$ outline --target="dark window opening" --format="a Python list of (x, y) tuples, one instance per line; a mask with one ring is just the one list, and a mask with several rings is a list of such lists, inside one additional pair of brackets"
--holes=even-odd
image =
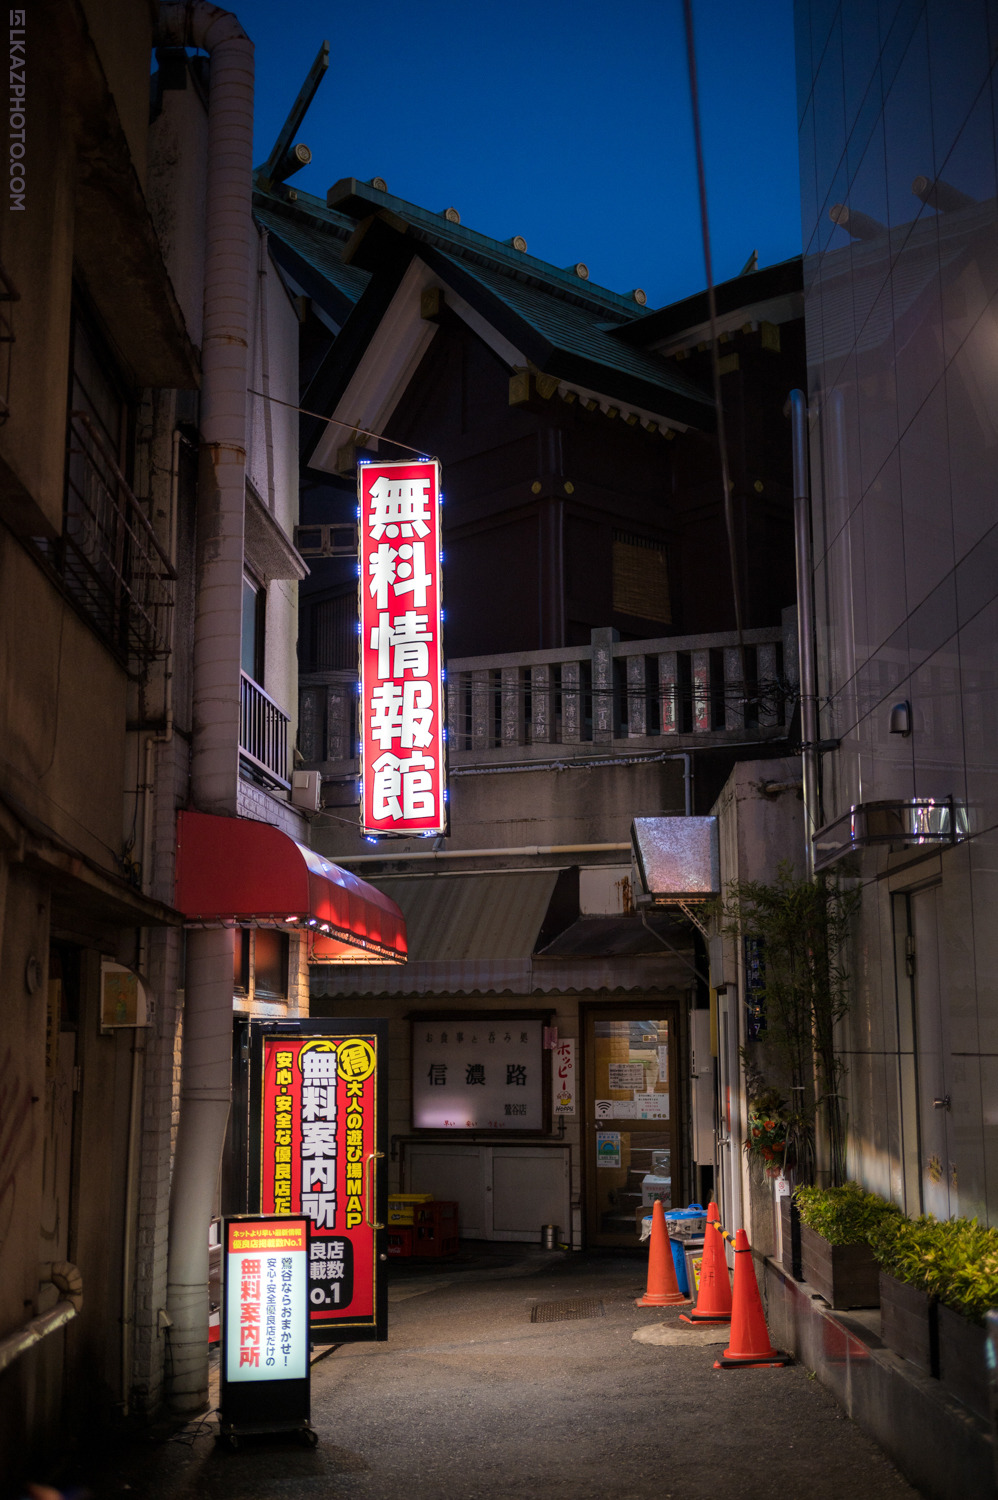
[(236, 929), (234, 936), (233, 961), (233, 980), (234, 990), (243, 994), (248, 994), (250, 982), (250, 929)]
[(244, 573), (242, 601), (241, 656), (242, 671), (260, 686), (264, 686), (265, 620), (266, 608), (266, 589), (249, 575)]
[(612, 551), (613, 607), (615, 612), (666, 625), (672, 624), (672, 616), (666, 550), (661, 543), (614, 530)]
[(289, 934), (271, 929), (259, 928), (255, 930), (254, 953), (254, 986), (256, 995), (278, 998), (286, 998), (288, 994), (289, 962)]

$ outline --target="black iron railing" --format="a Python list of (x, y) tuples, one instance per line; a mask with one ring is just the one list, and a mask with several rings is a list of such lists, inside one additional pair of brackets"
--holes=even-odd
[(42, 538), (37, 545), (62, 578), (66, 590), (100, 636), (134, 670), (142, 674), (152, 660), (169, 655), (171, 611), (173, 607), (176, 572), (99, 429), (85, 412), (73, 411), (70, 424), (63, 535), (55, 542)]
[(286, 789), (290, 786), (289, 773), (288, 730), (289, 718), (255, 681), (241, 672), (240, 693), (240, 756), (267, 784)]

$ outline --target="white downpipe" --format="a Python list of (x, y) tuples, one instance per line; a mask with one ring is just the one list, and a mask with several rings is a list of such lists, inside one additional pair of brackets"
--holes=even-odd
[(206, 238), (197, 555), (197, 605), (194, 640), (192, 795), (200, 811), (235, 815), (238, 779), (239, 683), (250, 325), (255, 277), (252, 210), (253, 45), (233, 15), (201, 0), (161, 5), (159, 42), (207, 49), (211, 58), (208, 129)]
[[(237, 813), (241, 620), (251, 308), (253, 304), (252, 154), (254, 47), (234, 15), (202, 0), (161, 4), (158, 44), (202, 48), (210, 57), (200, 455), (193, 680), (192, 802), (201, 811), (233, 816)], [(232, 932), (207, 931), (188, 933), (181, 1104), (171, 1204), (167, 1301), (171, 1322), (168, 1396), (176, 1409), (189, 1412), (205, 1408), (208, 1392), (208, 1239), (230, 1102), (232, 1014)]]

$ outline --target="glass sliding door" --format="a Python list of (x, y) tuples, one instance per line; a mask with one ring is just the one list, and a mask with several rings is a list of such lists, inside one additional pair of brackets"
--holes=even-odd
[(679, 1176), (678, 1139), (673, 1103), (676, 1098), (676, 1009), (656, 1003), (655, 1008), (617, 1007), (587, 1011), (585, 1021), (586, 1071), (586, 1163), (587, 1243), (594, 1246), (638, 1246), (642, 1219), (658, 1196), (667, 1209), (677, 1200)]

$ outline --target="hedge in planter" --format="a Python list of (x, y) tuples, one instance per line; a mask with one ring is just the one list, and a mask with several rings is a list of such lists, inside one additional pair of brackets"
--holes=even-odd
[(950, 1393), (983, 1416), (988, 1416), (983, 1318), (987, 1310), (998, 1305), (998, 1230), (982, 1228), (975, 1220), (957, 1219), (940, 1221), (928, 1217), (885, 1223), (873, 1232), (873, 1240), (882, 1269), (884, 1290), (882, 1334), (889, 1346), (941, 1380)]
[(877, 1195), (867, 1192), (854, 1182), (833, 1188), (798, 1187), (794, 1195), (801, 1221), (801, 1266), (803, 1279), (815, 1288), (834, 1310), (855, 1307), (877, 1307), (879, 1303), (879, 1266), (870, 1242), (871, 1235), (885, 1218), (901, 1218), (900, 1208)]

